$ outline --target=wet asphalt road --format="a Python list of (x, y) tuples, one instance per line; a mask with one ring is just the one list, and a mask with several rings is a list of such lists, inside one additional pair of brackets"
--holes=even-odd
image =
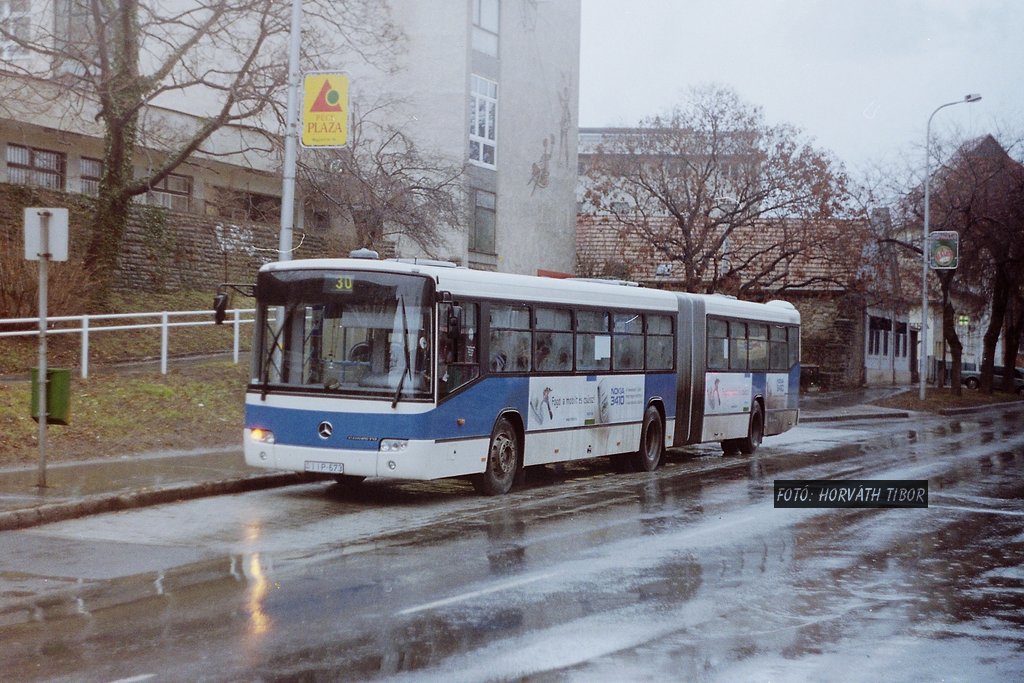
[[(0, 534), (0, 670), (6, 680), (158, 681), (299, 680), (587, 681), (1022, 680), (1024, 669), (1024, 411), (1014, 410), (973, 417), (807, 426), (768, 440), (755, 457), (724, 457), (712, 446), (676, 451), (656, 474), (617, 474), (603, 461), (541, 471), (507, 498), (479, 498), (462, 482), (415, 483), (369, 482), (356, 492), (324, 483), (155, 507)], [(774, 479), (929, 479), (929, 509), (774, 509), (771, 500)]]

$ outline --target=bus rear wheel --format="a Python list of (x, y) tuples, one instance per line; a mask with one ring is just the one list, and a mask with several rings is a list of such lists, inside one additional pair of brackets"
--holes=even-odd
[(503, 495), (510, 491), (515, 480), (520, 466), (520, 448), (517, 433), (513, 424), (507, 418), (500, 418), (493, 430), (488, 450), (486, 467), (484, 472), (473, 477), (474, 488), (480, 493), (486, 495)]
[(745, 438), (739, 439), (737, 444), (740, 451), (744, 454), (748, 455), (753, 454), (760, 445), (763, 439), (764, 429), (764, 415), (759, 402), (754, 402), (749, 425), (748, 435)]
[(665, 433), (661, 415), (657, 408), (653, 406), (649, 406), (645, 414), (641, 433), (640, 450), (631, 456), (633, 468), (637, 471), (653, 471), (659, 466), (664, 451)]
[(760, 404), (755, 402), (752, 409), (748, 427), (747, 437), (722, 440), (721, 445), (725, 456), (731, 456), (741, 454), (752, 455), (762, 442), (764, 433), (764, 414)]

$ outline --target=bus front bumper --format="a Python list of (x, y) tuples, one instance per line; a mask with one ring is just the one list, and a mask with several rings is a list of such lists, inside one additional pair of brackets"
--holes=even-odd
[(421, 440), (382, 440), (376, 449), (328, 449), (277, 443), (253, 434), (254, 430), (244, 429), (244, 449), (246, 464), (255, 467), (341, 476), (380, 477), (400, 479), (426, 480), (480, 473), (485, 469), (488, 439), (438, 442)]

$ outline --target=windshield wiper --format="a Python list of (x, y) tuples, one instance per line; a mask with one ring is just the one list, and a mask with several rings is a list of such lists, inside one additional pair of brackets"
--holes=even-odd
[(288, 318), (293, 314), (296, 304), (284, 307), (284, 314), (267, 350), (267, 353), (263, 361), (263, 367), (261, 393), (261, 400), (265, 401), (269, 390), (269, 379), (270, 369), (273, 364), (272, 357), (276, 350), (281, 336), (286, 326)]
[(403, 294), (398, 298), (401, 305), (403, 334), (403, 346), (405, 366), (401, 375), (393, 401), (391, 405), (392, 409), (396, 407), (403, 389), (406, 376), (411, 373), (411, 356), (408, 337), (409, 337), (407, 315)]

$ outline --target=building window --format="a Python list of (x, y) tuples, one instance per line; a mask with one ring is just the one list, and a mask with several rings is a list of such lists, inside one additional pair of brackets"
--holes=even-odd
[(471, 75), (471, 106), (469, 126), (470, 130), (470, 162), (490, 168), (496, 168), (496, 120), (497, 98), (497, 83), (475, 75)]
[(206, 201), (206, 214), (227, 218), (232, 220), (271, 223), (280, 222), (281, 201), (279, 197), (246, 191), (234, 190), (222, 187), (214, 187)]
[[(0, 28), (6, 34), (27, 42), (31, 40), (30, 0), (0, 0)], [(28, 51), (19, 45), (16, 40), (0, 38), (0, 60), (10, 60), (27, 57)]]
[(489, 55), (497, 57), (498, 53), (498, 43), (500, 4), (500, 0), (472, 0), (473, 20), (472, 43), (473, 49)]
[(192, 177), (175, 174), (170, 174), (152, 187), (147, 194), (147, 204), (162, 206), (172, 210), (184, 212), (190, 211), (192, 190)]
[(7, 144), (6, 157), (9, 181), (13, 184), (33, 185), (56, 190), (64, 190), (66, 171), (66, 158), (63, 153), (11, 144)]
[(894, 338), (894, 354), (896, 357), (907, 358), (909, 346), (908, 344), (908, 328), (907, 323), (900, 322), (896, 323)]
[(475, 201), (473, 221), (469, 247), (473, 251), (491, 254), (496, 253), (496, 241), (495, 237), (496, 231), (496, 194), (480, 190), (474, 190)]
[(103, 162), (98, 159), (83, 157), (80, 160), (80, 187), (81, 193), (96, 196), (99, 194), (99, 188), (103, 170)]
[[(330, 214), (325, 210), (314, 209), (311, 213), (311, 221), (310, 221), (313, 231), (320, 233), (325, 233), (329, 231), (330, 227)], [(280, 212), (280, 203), (278, 206), (278, 212)]]
[(892, 328), (891, 320), (874, 316), (870, 316), (869, 322), (868, 355), (885, 356), (889, 356), (889, 334)]
[(96, 33), (93, 29), (94, 19), (89, 0), (59, 0), (56, 4), (54, 37), (57, 47), (54, 57), (54, 67), (56, 72), (62, 74), (84, 75), (87, 65), (98, 63), (98, 49), (96, 45)]

